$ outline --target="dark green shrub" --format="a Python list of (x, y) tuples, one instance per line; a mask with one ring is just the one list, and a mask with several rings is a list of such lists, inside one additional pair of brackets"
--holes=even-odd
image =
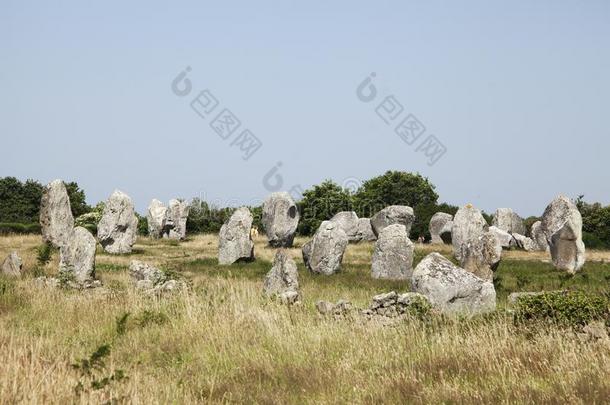
[(43, 267), (47, 264), (49, 263), (52, 258), (53, 253), (54, 249), (52, 245), (49, 243), (45, 243), (37, 247), (36, 252), (37, 250), (37, 262), (38, 266)]
[(299, 209), (300, 217), (297, 232), (301, 235), (311, 235), (316, 232), (321, 222), (331, 219), (336, 213), (348, 210), (352, 210), (351, 197), (348, 191), (329, 179), (318, 185), (315, 185), (311, 188), (303, 192), (303, 197), (297, 204)]
[(607, 319), (609, 315), (609, 302), (607, 297), (600, 295), (592, 295), (579, 291), (568, 291), (564, 292), (550, 292), (538, 295), (525, 295), (519, 298), (515, 306), (514, 320), (518, 323), (524, 323), (534, 321), (541, 321), (549, 323), (572, 327), (582, 326), (593, 320)]

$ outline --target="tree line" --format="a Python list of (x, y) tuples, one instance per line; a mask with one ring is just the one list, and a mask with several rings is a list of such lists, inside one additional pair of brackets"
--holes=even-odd
[[(440, 201), (435, 186), (426, 178), (419, 174), (400, 171), (388, 171), (383, 174), (367, 180), (354, 192), (349, 191), (331, 180), (326, 180), (304, 191), (303, 196), (297, 203), (301, 217), (297, 231), (298, 235), (309, 236), (316, 231), (322, 221), (330, 219), (339, 211), (355, 211), (359, 217), (368, 218), (383, 208), (390, 205), (406, 205), (413, 208), (416, 218), (411, 230), (411, 237), (416, 238), (422, 236), (429, 239), (428, 223), (433, 214), (440, 211), (454, 215), (459, 207)], [(39, 232), (38, 219), (43, 186), (38, 181), (30, 180), (23, 182), (13, 177), (0, 178), (0, 232), (14, 232), (18, 233)], [(599, 203), (586, 203), (582, 195), (577, 198), (576, 203), (583, 217), (583, 236), (586, 246), (593, 248), (610, 248), (610, 206), (604, 206)], [(228, 219), (235, 209), (231, 207), (217, 207), (195, 197), (191, 202), (186, 231), (191, 234), (218, 232), (223, 223)], [(103, 209), (103, 202), (91, 208), (86, 202), (86, 195), (76, 182), (67, 182), (66, 186), (70, 200), (73, 214), (78, 223), (93, 231)], [(255, 225), (261, 230), (262, 206), (250, 206)], [(146, 216), (138, 215), (140, 223), (138, 232), (145, 234), (147, 229)], [(528, 229), (539, 217), (532, 216), (524, 219)], [(486, 220), (491, 224), (491, 215), (484, 213)]]

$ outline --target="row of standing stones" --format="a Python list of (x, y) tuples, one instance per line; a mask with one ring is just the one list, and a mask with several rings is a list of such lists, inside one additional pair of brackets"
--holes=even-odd
[[(369, 219), (358, 218), (354, 212), (340, 212), (328, 221), (323, 221), (314, 235), (302, 248), (303, 263), (314, 274), (331, 275), (339, 272), (347, 244), (364, 240), (376, 240), (371, 263), (372, 278), (403, 280), (409, 280), (414, 293), (428, 301), (432, 306), (445, 313), (475, 314), (495, 310), (496, 296), (493, 284), (493, 273), (500, 263), (503, 249), (516, 247), (529, 251), (548, 251), (556, 268), (572, 273), (582, 268), (585, 260), (585, 249), (582, 240), (582, 220), (578, 209), (570, 199), (560, 196), (551, 202), (545, 210), (541, 221), (533, 224), (529, 238), (525, 236), (526, 230), (523, 220), (509, 208), (498, 209), (493, 217), (492, 226), (488, 226), (480, 210), (469, 204), (459, 209), (455, 216), (444, 213), (436, 213), (429, 223), (433, 243), (446, 243), (450, 237), (457, 266), (437, 252), (430, 253), (413, 269), (414, 246), (408, 235), (415, 218), (412, 207), (392, 206), (386, 207)], [(219, 263), (227, 265), (240, 261), (254, 261), (254, 246), (249, 233), (253, 217), (246, 207), (239, 209), (222, 227), (219, 237)], [(271, 247), (290, 247), (299, 219), (295, 204), (287, 193), (273, 193), (263, 204), (263, 222)], [(297, 302), (299, 297), (296, 263), (282, 250), (278, 250), (272, 267), (265, 280), (265, 294), (277, 296), (284, 302)], [(402, 295), (390, 302), (403, 308), (410, 302), (419, 302), (411, 295)], [(321, 312), (328, 312), (330, 308), (345, 308), (349, 303), (342, 301), (336, 305), (324, 302), (318, 306)], [(370, 308), (381, 308), (378, 301), (383, 299), (378, 296)]]
[[(492, 281), (494, 271), (500, 262), (503, 248), (518, 247), (527, 250), (548, 250), (554, 266), (573, 274), (584, 265), (585, 249), (582, 240), (582, 218), (575, 204), (566, 197), (559, 196), (546, 207), (541, 221), (534, 224), (530, 231), (531, 238), (525, 237), (526, 230), (522, 219), (510, 209), (499, 208), (494, 215), (492, 226), (488, 226), (480, 211), (469, 204), (459, 209), (455, 216), (437, 212), (429, 222), (432, 243), (446, 243), (450, 237), (458, 267), (438, 253), (430, 253), (413, 269), (413, 244), (408, 236), (415, 217), (412, 207), (394, 205), (384, 208), (371, 218), (360, 218), (353, 212), (341, 212), (321, 224), (310, 241), (302, 247), (303, 261), (310, 272), (329, 276), (340, 270), (345, 249), (350, 242), (376, 241), (371, 263), (371, 277), (383, 279), (409, 280), (414, 292), (420, 294), (434, 306), (446, 313), (471, 313), (486, 312), (495, 309), (495, 292)], [(55, 180), (44, 187), (40, 218), (43, 240), (60, 249), (59, 274), (69, 275), (68, 279), (79, 288), (100, 286), (95, 278), (96, 238), (83, 227), (75, 227), (65, 186), (61, 180)], [(132, 199), (121, 191), (115, 191), (108, 200), (98, 227), (98, 240), (106, 252), (114, 254), (130, 253), (137, 237), (137, 219)], [(262, 222), (270, 246), (280, 248), (292, 246), (299, 219), (298, 207), (287, 192), (277, 192), (270, 195), (263, 204)], [(253, 218), (248, 208), (242, 206), (223, 225), (219, 233), (218, 261), (222, 265), (254, 260), (254, 245), (251, 235)], [(159, 200), (153, 200), (148, 210), (149, 235), (154, 238), (185, 239), (189, 204), (172, 199), (167, 208)], [(298, 275), (294, 261), (284, 250), (279, 249), (264, 283), (264, 294), (279, 297), (283, 302), (299, 302)], [(135, 260), (129, 269), (137, 285), (150, 290), (170, 290), (180, 283), (160, 277), (160, 270)], [(21, 272), (21, 260), (14, 251), (2, 264), (2, 273), (17, 275)], [(43, 279), (44, 284), (57, 284), (56, 280)], [(403, 297), (402, 302), (411, 302)]]

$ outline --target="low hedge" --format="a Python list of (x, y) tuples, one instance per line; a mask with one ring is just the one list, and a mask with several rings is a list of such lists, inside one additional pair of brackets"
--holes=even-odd
[(540, 321), (572, 327), (583, 326), (594, 320), (610, 320), (610, 301), (608, 296), (596, 294), (588, 294), (581, 291), (559, 291), (533, 295), (526, 295), (519, 297), (516, 303), (514, 316), (517, 323), (524, 323), (534, 321)]
[(9, 234), (41, 234), (41, 228), (40, 224), (36, 223), (29, 224), (17, 223), (0, 223), (0, 234), (4, 235)]

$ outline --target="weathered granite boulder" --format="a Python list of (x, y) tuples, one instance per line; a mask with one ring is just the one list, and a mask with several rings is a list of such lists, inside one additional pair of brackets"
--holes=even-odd
[(56, 247), (60, 248), (68, 243), (72, 237), (74, 226), (74, 219), (71, 209), (69, 197), (65, 186), (62, 180), (55, 180), (44, 187), (41, 200), (40, 215), (40, 221), (43, 241), (51, 244)]
[(502, 253), (502, 247), (498, 239), (493, 232), (488, 231), (476, 239), (469, 241), (461, 246), (460, 259), (459, 261), (462, 268), (474, 274), (485, 281), (493, 281), (493, 273), (497, 268), (500, 262)]
[(515, 243), (517, 247), (526, 251), (533, 251), (538, 250), (538, 246), (536, 242), (532, 239), (521, 234), (515, 233), (512, 234), (512, 235), (515, 241)]
[(2, 274), (10, 276), (20, 276), (22, 268), (23, 263), (21, 258), (15, 250), (7, 256), (2, 265)]
[(495, 226), (490, 226), (488, 230), (491, 233), (495, 235), (499, 242), (502, 248), (508, 248), (516, 246), (516, 242), (511, 234)]
[(298, 273), (296, 264), (285, 250), (281, 249), (276, 252), (272, 268), (265, 277), (263, 285), (263, 290), (264, 294), (270, 297), (278, 297), (282, 301), (286, 303), (291, 304), (299, 300), (299, 292)]
[(97, 228), (97, 234), (99, 242), (107, 253), (116, 254), (122, 254), (131, 253), (132, 249), (137, 237), (138, 220), (135, 214), (135, 208), (132, 200), (128, 195), (116, 189), (106, 203), (104, 209), (102, 216)]
[(526, 228), (523, 219), (518, 215), (510, 208), (498, 208), (492, 217), (492, 225), (511, 234), (515, 233), (522, 234), (522, 235), (526, 233)]
[(357, 215), (354, 211), (343, 211), (334, 215), (331, 219), (331, 221), (336, 223), (347, 234), (349, 242), (356, 242), (360, 241), (360, 237), (358, 231), (358, 227), (359, 219)]
[(168, 225), (169, 217), (168, 208), (160, 201), (156, 199), (153, 199), (148, 208), (147, 216), (149, 236), (152, 238), (162, 238), (164, 234), (169, 233), (169, 230), (174, 224)]
[(345, 250), (348, 243), (348, 239), (346, 234), (338, 225), (331, 221), (323, 221), (313, 238), (310, 245), (303, 251), (304, 261), (311, 272), (317, 274), (331, 275), (339, 271)]
[(384, 228), (380, 233), (376, 243), (372, 258), (371, 274), (373, 278), (384, 279), (404, 280), (410, 278), (412, 274), (412, 268), (414, 247), (407, 234), (405, 226), (401, 224), (393, 224)]
[(474, 314), (494, 311), (496, 304), (496, 293), (492, 282), (484, 280), (469, 272), (456, 266), (438, 253), (434, 252), (426, 256), (414, 269), (412, 279), (412, 290), (427, 297), (431, 304), (444, 313), (453, 314)]
[(557, 269), (565, 270), (571, 274), (581, 269), (585, 262), (585, 246), (582, 240), (582, 217), (576, 205), (568, 198), (564, 196), (559, 196), (550, 203), (545, 210), (542, 219), (542, 227), (549, 245), (552, 261), (554, 265)]
[(451, 233), (453, 222), (453, 215), (442, 212), (437, 212), (431, 217), (429, 225), (429, 230), (431, 237), (431, 244), (440, 244), (449, 243), (451, 240)]
[(299, 220), (299, 214), (297, 206), (288, 192), (274, 192), (263, 202), (262, 223), (270, 245), (274, 247), (291, 247), (298, 224)]
[(93, 235), (86, 229), (82, 227), (76, 227), (73, 232), (72, 237), (68, 243), (60, 248), (60, 261), (59, 268), (60, 274), (64, 274), (67, 278), (79, 284), (91, 283), (95, 278), (95, 265), (96, 241)]
[(169, 292), (182, 290), (187, 288), (187, 283), (182, 280), (171, 279), (166, 273), (156, 267), (138, 260), (132, 260), (129, 268), (129, 272), (136, 288), (144, 291), (150, 294), (159, 294)]
[(392, 205), (394, 206), (389, 206), (376, 213), (370, 220), (373, 231), (377, 237), (384, 228), (392, 224), (400, 224), (404, 225), (408, 236), (409, 232), (410, 234), (411, 227), (414, 221), (415, 217), (413, 209), (411, 207), (399, 205)]
[(536, 244), (536, 250), (543, 251), (549, 251), (549, 246), (547, 241), (546, 236), (542, 227), (542, 221), (537, 221), (531, 226), (530, 233), (531, 237)]
[(363, 241), (373, 241), (377, 239), (373, 231), (370, 220), (369, 218), (358, 218), (358, 227), (357, 236), (358, 240)]
[(468, 204), (458, 210), (454, 217), (452, 227), (452, 242), (454, 255), (456, 259), (461, 260), (462, 245), (468, 243), (469, 241), (476, 240), (486, 232), (488, 226), (484, 218), (479, 210), (470, 204)]
[(183, 240), (186, 238), (186, 225), (190, 209), (190, 205), (185, 201), (181, 201), (173, 198), (169, 203), (169, 207), (167, 213), (168, 219), (171, 223), (172, 227), (169, 229), (168, 236), (170, 239)]
[(222, 226), (219, 233), (219, 251), (218, 256), (220, 265), (229, 265), (239, 261), (250, 261), (254, 260), (254, 244), (252, 240), (250, 232), (253, 220), (252, 215), (247, 207), (240, 207), (233, 214)]

